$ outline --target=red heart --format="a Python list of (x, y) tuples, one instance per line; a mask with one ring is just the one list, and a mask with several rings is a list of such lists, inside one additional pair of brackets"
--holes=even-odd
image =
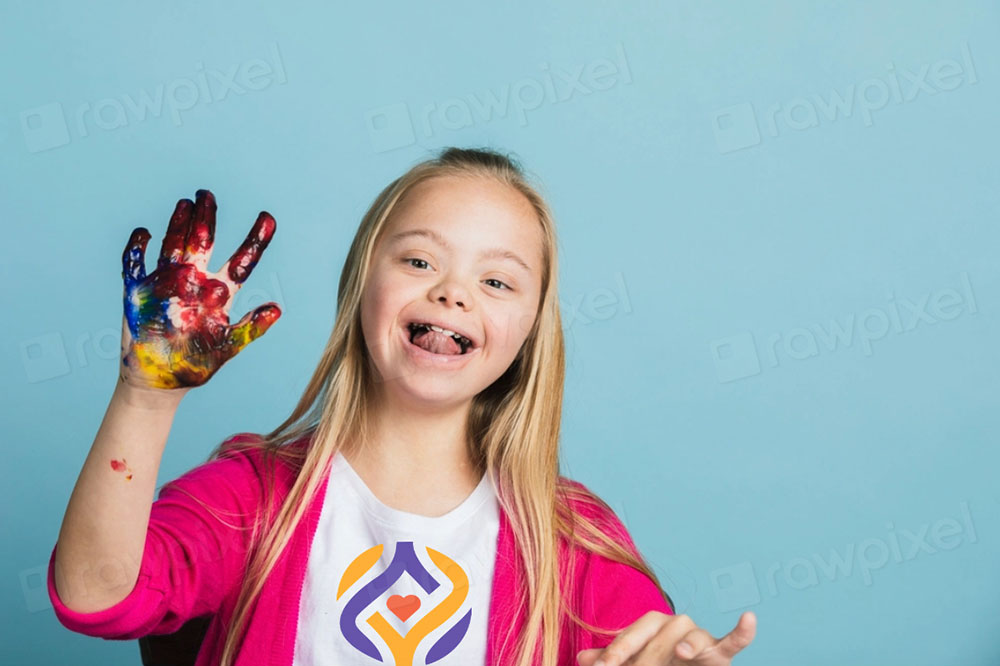
[(415, 595), (409, 595), (405, 597), (398, 595), (393, 595), (387, 601), (387, 608), (403, 621), (405, 621), (415, 613), (419, 608), (421, 604), (420, 599)]

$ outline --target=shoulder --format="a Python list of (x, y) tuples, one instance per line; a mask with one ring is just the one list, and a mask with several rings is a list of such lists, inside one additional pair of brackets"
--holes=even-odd
[[(576, 566), (574, 579), (581, 583), (575, 602), (583, 620), (603, 628), (619, 631), (650, 611), (672, 614), (671, 604), (658, 582), (639, 569), (612, 556), (603, 547), (600, 552), (584, 547), (582, 561)], [(564, 501), (576, 516), (583, 516), (599, 532), (622, 547), (641, 563), (649, 565), (636, 545), (623, 522), (606, 502), (583, 483), (559, 476), (559, 487)], [(606, 646), (613, 638), (577, 628), (576, 638), (580, 649)], [(593, 536), (591, 529), (576, 525), (575, 530), (583, 536)]]
[(582, 517), (610, 536), (634, 549), (635, 546), (623, 522), (608, 503), (582, 482), (559, 475), (557, 489), (557, 502), (561, 502), (569, 509), (573, 516)]

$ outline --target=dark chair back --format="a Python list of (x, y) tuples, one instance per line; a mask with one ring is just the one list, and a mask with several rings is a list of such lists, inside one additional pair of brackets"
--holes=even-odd
[(189, 620), (176, 633), (161, 635), (150, 635), (138, 639), (141, 658), (143, 666), (193, 666), (211, 620), (211, 614)]

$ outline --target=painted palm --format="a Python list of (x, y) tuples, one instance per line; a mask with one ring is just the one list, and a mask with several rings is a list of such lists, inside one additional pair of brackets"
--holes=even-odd
[(155, 388), (193, 387), (204, 384), (228, 361), (252, 341), (265, 333), (282, 314), (277, 304), (269, 302), (249, 312), (233, 326), (229, 322), (229, 311), (236, 293), (252, 271), (274, 234), (276, 222), (268, 212), (261, 212), (245, 240), (218, 272), (209, 273), (207, 267), (213, 248), (217, 205), (210, 190), (197, 190), (195, 203), (186, 198), (178, 201), (164, 237), (156, 269), (147, 275), (145, 269), (145, 250), (151, 235), (145, 227), (134, 228), (123, 254), (124, 305), (121, 378), (133, 385)]

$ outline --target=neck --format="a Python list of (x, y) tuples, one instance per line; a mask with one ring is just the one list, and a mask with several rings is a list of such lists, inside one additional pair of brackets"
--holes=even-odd
[(471, 400), (446, 407), (430, 407), (379, 396), (374, 400), (371, 437), (352, 451), (343, 452), (349, 463), (381, 500), (398, 508), (420, 508), (416, 512), (444, 512), (469, 495), (482, 479), (471, 461), (466, 433)]

